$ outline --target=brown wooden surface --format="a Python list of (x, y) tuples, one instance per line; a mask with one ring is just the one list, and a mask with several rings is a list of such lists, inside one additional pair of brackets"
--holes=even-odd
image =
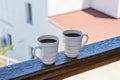
[(67, 63), (65, 63), (61, 65), (59, 65), (55, 67), (53, 66), (52, 68), (45, 70), (39, 71), (23, 76), (19, 77), (13, 80), (21, 80), (19, 79), (28, 80), (60, 80), (67, 77), (80, 73), (84, 72), (85, 71), (90, 70), (94, 68), (99, 67), (106, 64), (116, 61), (120, 59), (120, 48), (117, 48), (115, 49), (101, 53), (102, 54), (99, 54), (85, 58), (81, 59), (74, 59)]

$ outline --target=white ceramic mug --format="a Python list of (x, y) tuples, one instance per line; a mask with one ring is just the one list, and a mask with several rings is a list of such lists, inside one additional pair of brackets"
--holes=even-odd
[[(89, 38), (87, 34), (82, 33), (81, 31), (75, 30), (65, 30), (63, 33), (64, 43), (64, 47), (66, 56), (72, 58), (77, 57), (78, 53), (80, 52), (80, 48), (85, 45), (88, 41)], [(83, 37), (86, 36), (86, 40), (84, 41), (83, 42)]]
[[(33, 51), (33, 55), (38, 58), (42, 60), (41, 61), (45, 64), (49, 65), (54, 63), (55, 62), (58, 50), (59, 39), (55, 36), (51, 35), (45, 35), (41, 36), (38, 38), (39, 46), (35, 47)], [(36, 54), (36, 50), (39, 49), (40, 49), (40, 56), (39, 58)]]

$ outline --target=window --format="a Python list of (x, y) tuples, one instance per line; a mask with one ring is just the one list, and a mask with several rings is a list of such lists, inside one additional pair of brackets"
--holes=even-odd
[(32, 7), (30, 3), (26, 3), (26, 16), (27, 22), (32, 24)]
[(0, 51), (4, 46), (3, 39), (1, 37), (0, 40)]
[(8, 45), (12, 45), (12, 37), (9, 33), (8, 36), (9, 41)]
[(11, 45), (12, 45), (12, 36), (11, 35), (7, 33), (5, 37), (4, 35), (1, 39), (0, 37), (0, 49), (7, 47)]

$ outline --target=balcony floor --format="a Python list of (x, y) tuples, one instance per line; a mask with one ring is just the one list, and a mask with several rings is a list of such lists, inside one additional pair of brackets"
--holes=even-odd
[(53, 23), (57, 24), (58, 26), (64, 30), (71, 29), (76, 29), (81, 31), (89, 35), (90, 39), (89, 38), (89, 43), (100, 41), (106, 39), (117, 36), (120, 36), (120, 19), (116, 19), (102, 13), (93, 9), (86, 9), (86, 10), (70, 12), (71, 13), (66, 13), (61, 15), (51, 16), (50, 19)]
[(119, 73), (120, 69), (120, 61), (119, 61), (112, 63), (98, 68), (88, 71), (87, 71), (83, 73), (72, 76), (68, 78), (62, 80), (120, 80), (120, 75), (119, 77), (120, 71)]

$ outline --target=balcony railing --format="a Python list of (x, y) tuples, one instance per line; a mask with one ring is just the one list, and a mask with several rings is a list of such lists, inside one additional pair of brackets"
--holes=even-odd
[(5, 56), (0, 55), (0, 64), (1, 62), (0, 67), (1, 67), (12, 64), (20, 62), (18, 61)]
[(58, 54), (56, 61), (53, 65), (48, 66), (43, 64), (39, 59), (34, 59), (19, 63), (18, 63), (4, 67), (0, 68), (0, 80), (12, 79), (17, 80), (23, 79), (24, 80), (41, 80), (48, 79), (52, 80), (65, 78), (82, 72), (107, 64), (115, 61), (120, 60), (120, 36), (113, 38), (99, 42), (87, 45), (82, 48), (79, 55), (75, 58), (71, 59), (72, 58), (67, 58), (64, 53), (64, 51), (59, 53)]

